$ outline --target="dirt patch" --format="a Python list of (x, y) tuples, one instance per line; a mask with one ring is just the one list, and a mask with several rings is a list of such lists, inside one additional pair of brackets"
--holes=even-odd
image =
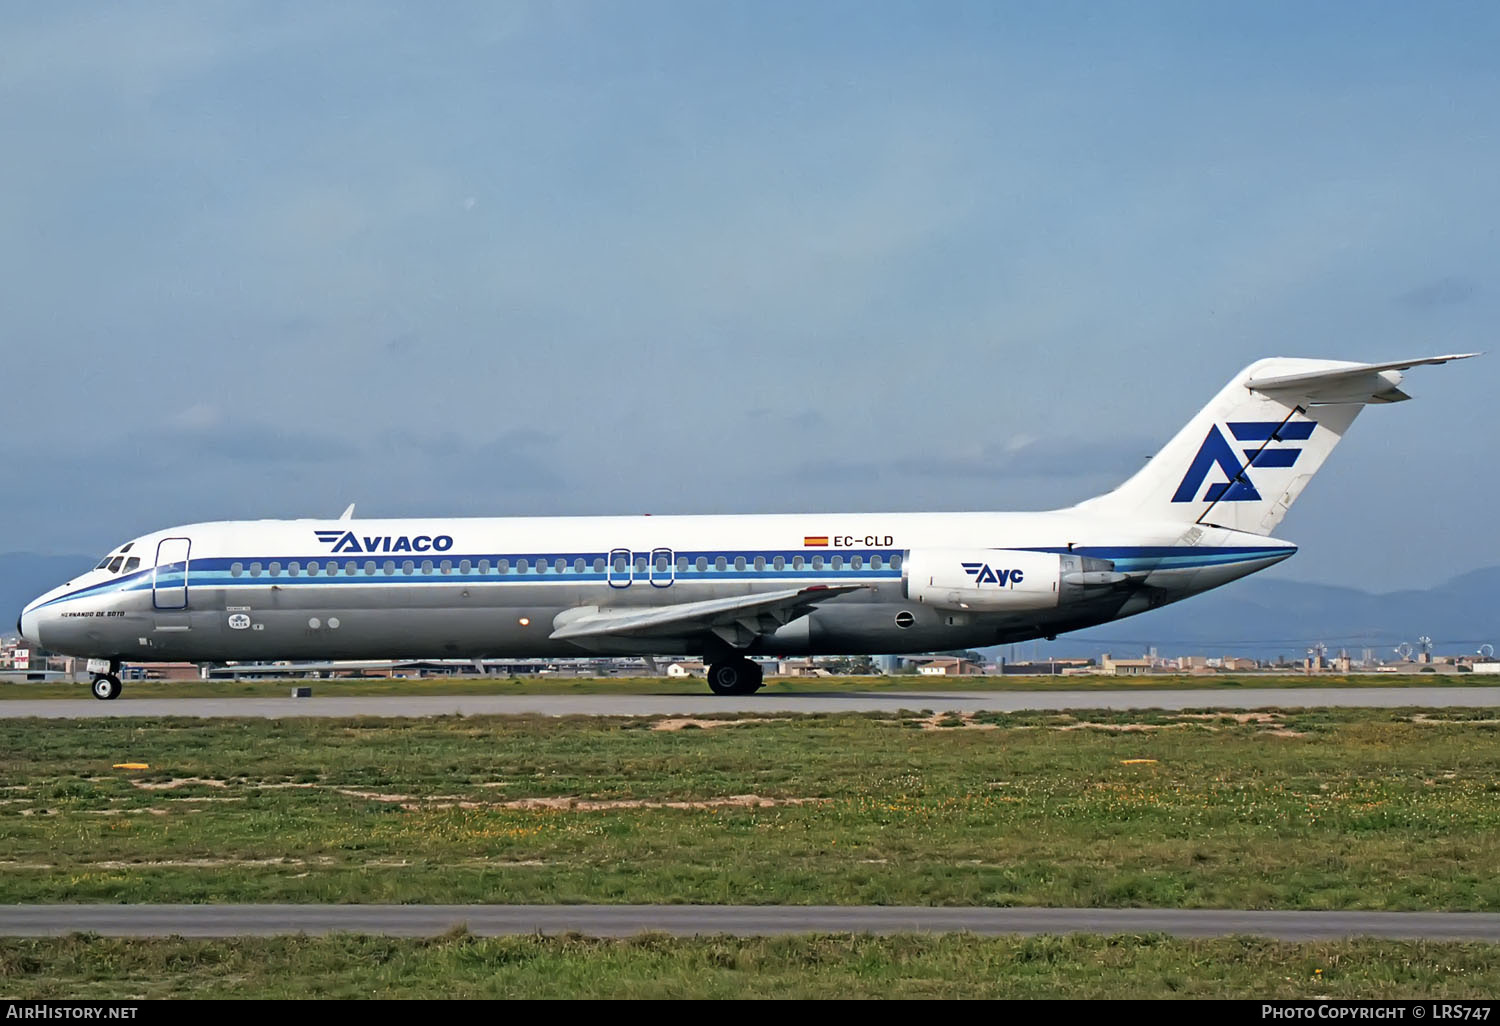
[(1110, 732), (1148, 732), (1169, 729), (1180, 729), (1189, 725), (1184, 723), (1149, 724), (1143, 723), (1130, 723), (1116, 724), (1082, 721), (1072, 724), (1049, 727), (1049, 729), (1064, 732), (1083, 730), (1098, 730)]
[(952, 730), (999, 730), (998, 724), (975, 722), (975, 713), (966, 712), (964, 713), (936, 713), (914, 722), (924, 731)]
[(540, 797), (497, 802), (424, 800), (400, 802), (401, 807), (409, 811), (429, 811), (455, 808), (536, 811), (570, 811), (587, 812), (644, 809), (708, 810), (722, 808), (771, 808), (781, 806), (796, 806), (829, 802), (831, 798), (815, 797), (774, 798), (749, 794), (697, 800), (665, 801), (641, 799), (610, 800), (581, 798), (576, 796)]
[(188, 777), (186, 778), (172, 778), (166, 781), (155, 781), (131, 780), (131, 785), (139, 789), (152, 790), (170, 790), (195, 784), (212, 787), (223, 788), (228, 786), (226, 781), (197, 777)]
[[(282, 857), (259, 859), (230, 859), (202, 858), (134, 861), (116, 860), (101, 861), (83, 864), (86, 868), (101, 869), (206, 868), (273, 866), (303, 866), (309, 864), (309, 860)], [(334, 860), (330, 858), (314, 860), (317, 864), (333, 864)]]
[(1495, 725), (1500, 724), (1500, 719), (1446, 719), (1419, 713), (1411, 717), (1410, 721), (1417, 724), (1430, 725), (1457, 725), (1461, 726), (1480, 725)]
[(1265, 736), (1283, 737), (1290, 738), (1304, 737), (1308, 736), (1306, 732), (1298, 731), (1284, 727), (1279, 728), (1270, 729), (1259, 732), (1260, 735)]
[(1281, 714), (1264, 712), (1243, 712), (1239, 713), (1225, 712), (1212, 712), (1210, 713), (1183, 713), (1174, 715), (1172, 719), (1185, 720), (1216, 721), (1226, 719), (1231, 720), (1239, 724), (1258, 724), (1279, 723), (1282, 719)]
[(718, 727), (786, 722), (785, 718), (758, 718), (722, 719), (702, 719), (686, 717), (660, 719), (651, 726), (652, 731), (679, 731), (686, 728), (711, 729)]

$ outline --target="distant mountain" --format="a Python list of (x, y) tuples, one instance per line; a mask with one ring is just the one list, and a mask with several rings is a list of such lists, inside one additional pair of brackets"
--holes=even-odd
[(1281, 654), (1300, 658), (1315, 642), (1323, 641), (1334, 655), (1342, 647), (1358, 658), (1365, 647), (1373, 648), (1377, 657), (1389, 659), (1395, 645), (1429, 635), (1438, 654), (1467, 654), (1486, 641), (1500, 647), (1500, 565), (1471, 571), (1433, 588), (1373, 594), (1348, 587), (1252, 577), (1162, 609), (1061, 638), (1048, 649), (1061, 656), (1109, 651), (1120, 657), (1154, 645), (1162, 656), (1182, 654), (1273, 656)]
[(21, 610), (25, 603), (90, 568), (98, 561), (98, 557), (79, 555), (45, 556), (27, 553), (0, 553), (0, 634), (13, 634)]

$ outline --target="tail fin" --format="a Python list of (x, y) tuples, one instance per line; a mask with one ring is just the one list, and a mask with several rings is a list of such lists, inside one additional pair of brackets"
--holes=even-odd
[(1262, 359), (1240, 373), (1137, 473), (1111, 493), (1080, 503), (1074, 510), (1092, 515), (1199, 523), (1263, 535), (1270, 535), (1365, 405), (1409, 399), (1399, 388), (1402, 370), (1421, 364), (1438, 364), (1479, 354), (1457, 354), (1381, 364), (1286, 358)]

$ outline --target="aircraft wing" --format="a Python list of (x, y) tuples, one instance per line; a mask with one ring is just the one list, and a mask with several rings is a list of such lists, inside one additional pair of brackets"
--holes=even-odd
[(1482, 354), (1468, 353), (1444, 355), (1383, 363), (1332, 363), (1326, 368), (1309, 372), (1250, 379), (1244, 383), (1247, 389), (1280, 398), (1311, 403), (1339, 403), (1398, 402), (1410, 397), (1397, 387), (1403, 378), (1399, 372), (1418, 365), (1442, 364), (1452, 360), (1466, 359)]
[(557, 625), (550, 637), (557, 640), (579, 640), (609, 637), (681, 636), (689, 634), (714, 633), (731, 645), (742, 646), (758, 636), (771, 633), (786, 623), (808, 612), (821, 601), (866, 587), (862, 584), (818, 586), (653, 607), (586, 611)]

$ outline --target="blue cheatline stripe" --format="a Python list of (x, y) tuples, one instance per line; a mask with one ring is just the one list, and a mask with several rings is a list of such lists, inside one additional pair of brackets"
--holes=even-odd
[[(594, 559), (609, 561), (608, 553), (442, 554), (441, 558), (408, 558), (406, 554), (371, 553), (285, 557), (214, 557), (191, 561), (190, 587), (234, 587), (403, 584), (586, 584), (612, 581), (647, 586), (654, 576), (657, 582), (788, 581), (886, 581), (900, 579), (902, 570), (890, 564), (903, 550), (840, 550), (827, 554), (794, 550), (702, 550), (674, 552), (673, 567), (663, 571), (651, 569), (616, 572), (594, 570)], [(1296, 547), (1230, 546), (1212, 548), (1169, 546), (1086, 546), (1082, 547), (1032, 547), (1020, 551), (1083, 555), (1114, 561), (1120, 570), (1184, 569), (1278, 558), (1294, 554)], [(51, 600), (45, 606), (75, 599), (119, 592), (150, 591), (153, 585), (153, 567), (133, 574), (101, 582)], [(834, 554), (845, 558), (845, 565), (836, 570), (830, 565)], [(856, 570), (846, 560), (858, 555), (865, 564)], [(180, 574), (167, 577), (168, 586), (181, 587)], [(248, 569), (253, 562), (262, 565), (260, 576), (252, 576)], [(786, 563), (779, 571), (770, 564), (779, 555)], [(309, 575), (306, 565), (317, 562), (321, 572)], [(676, 570), (677, 559), (689, 560), (687, 570)], [(752, 566), (758, 556), (767, 564), (759, 571)], [(721, 571), (712, 564), (721, 557), (728, 564)], [(882, 558), (879, 569), (869, 565), (873, 556)], [(573, 565), (582, 558), (587, 569), (580, 572)], [(746, 561), (745, 569), (734, 569), (735, 559)], [(705, 570), (695, 566), (699, 557), (708, 561)], [(273, 562), (281, 568), (275, 576), (268, 572)], [(561, 558), (567, 567), (559, 572), (554, 565)], [(500, 560), (508, 562), (506, 572), (496, 569)], [(330, 564), (338, 566), (335, 575), (324, 572)], [(529, 568), (523, 573), (516, 564), (526, 560)], [(491, 564), (486, 572), (477, 567), (482, 560)], [(548, 568), (538, 573), (536, 565), (544, 560)], [(374, 573), (365, 572), (365, 563), (375, 564)], [(803, 567), (793, 567), (793, 559), (803, 558)], [(298, 574), (290, 573), (291, 563), (299, 564)], [(469, 571), (461, 571), (458, 564), (468, 561)], [(242, 569), (237, 577), (231, 570), (237, 563)], [(350, 563), (356, 566), (356, 574), (346, 573)], [(407, 561), (414, 565), (410, 574), (403, 567)], [(812, 565), (815, 558), (823, 559), (823, 567)], [(632, 555), (646, 556), (646, 549)]]
[(1070, 550), (1065, 547), (1032, 548), (1026, 551), (1072, 554), (1110, 560), (1121, 573), (1154, 570), (1191, 569), (1219, 565), (1227, 565), (1288, 557), (1298, 550), (1293, 546), (1230, 546), (1213, 548), (1164, 546), (1076, 546)]
[(1229, 422), (1227, 426), (1236, 440), (1243, 441), (1269, 441), (1275, 438), (1286, 441), (1303, 440), (1310, 438), (1316, 425), (1314, 420), (1282, 422), (1277, 421), (1261, 422)]

